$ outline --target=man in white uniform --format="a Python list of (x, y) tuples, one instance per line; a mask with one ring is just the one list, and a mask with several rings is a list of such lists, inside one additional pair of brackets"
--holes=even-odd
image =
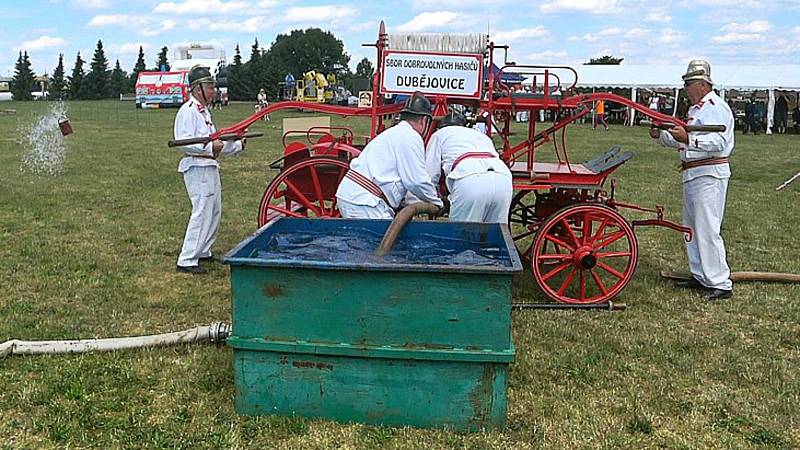
[(725, 208), (728, 184), (731, 173), (728, 158), (734, 147), (734, 125), (732, 112), (726, 102), (713, 92), (710, 66), (708, 62), (701, 60), (693, 60), (688, 64), (687, 72), (683, 77), (685, 90), (692, 106), (688, 112), (688, 125), (725, 125), (726, 132), (687, 132), (682, 126), (667, 130), (651, 129), (650, 135), (663, 145), (679, 149), (683, 171), (684, 201), (683, 218), (684, 224), (694, 229), (694, 239), (686, 244), (690, 269), (693, 278), (681, 286), (705, 290), (705, 298), (711, 300), (731, 298), (733, 288), (723, 239), (720, 234)]
[(455, 111), (451, 111), (442, 119), (442, 127), (431, 136), (426, 149), (426, 164), (433, 183), (438, 184), (441, 174), (444, 173), (446, 186), (450, 194), (450, 208), (449, 219), (453, 221), (494, 223), (507, 223), (510, 204), (513, 196), (512, 173), (499, 156), (491, 139), (479, 131), (465, 127), (465, 118)]
[[(177, 271), (199, 275), (205, 273), (205, 269), (198, 265), (199, 260), (207, 260), (212, 258), (211, 248), (215, 241), (220, 221), (222, 204), (220, 179), (217, 159), (220, 154), (233, 155), (243, 150), (243, 142), (215, 140), (206, 144), (196, 144), (178, 147), (185, 153), (179, 164), (178, 171), (183, 174), (184, 182), (192, 207), (191, 215), (187, 227), (181, 252), (177, 261)], [(183, 139), (209, 136), (216, 131), (209, 108), (214, 96), (215, 83), (209, 71), (202, 67), (194, 67), (189, 74), (191, 93), (189, 101), (182, 105), (176, 116), (174, 126), (174, 139)]]
[(443, 204), (425, 168), (423, 138), (432, 120), (430, 103), (421, 93), (416, 93), (408, 98), (400, 115), (400, 122), (376, 136), (350, 164), (350, 169), (338, 187), (336, 195), (339, 210), (344, 218), (391, 219), (408, 192), (425, 202), (431, 203), (441, 208)]

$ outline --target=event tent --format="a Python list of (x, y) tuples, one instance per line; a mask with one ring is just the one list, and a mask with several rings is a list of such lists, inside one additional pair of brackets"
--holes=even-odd
[[(577, 86), (596, 88), (631, 88), (631, 98), (635, 100), (637, 89), (660, 89), (667, 88), (674, 89), (676, 98), (683, 85), (681, 78), (687, 67), (682, 65), (583, 65), (575, 68), (578, 74)], [(800, 64), (785, 64), (783, 65), (757, 66), (751, 65), (712, 65), (712, 76), (715, 86), (723, 96), (726, 90), (748, 91), (763, 90), (768, 91), (767, 120), (767, 132), (771, 134), (775, 102), (775, 90), (792, 91), (800, 91)]]
[[(575, 67), (578, 77), (576, 87), (601, 89), (616, 88), (631, 88), (631, 99), (636, 100), (638, 89), (673, 89), (676, 99), (683, 86), (681, 76), (685, 73), (686, 65), (583, 65)], [(766, 66), (744, 65), (712, 65), (712, 78), (716, 87), (724, 97), (726, 90), (748, 91), (763, 90), (768, 92), (767, 118), (769, 134), (772, 128), (775, 99), (775, 90), (790, 91), (800, 91), (800, 64), (783, 64)], [(571, 84), (574, 75), (570, 73), (561, 73), (561, 80), (566, 84)], [(534, 80), (530, 77), (525, 82), (530, 83)], [(630, 121), (633, 122), (633, 114), (630, 114)]]

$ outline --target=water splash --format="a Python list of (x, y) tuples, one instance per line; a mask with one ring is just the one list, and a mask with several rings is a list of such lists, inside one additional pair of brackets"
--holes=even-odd
[(21, 123), (17, 128), (17, 142), (27, 151), (22, 155), (21, 170), (39, 174), (56, 175), (62, 171), (65, 153), (64, 140), (59, 128), (59, 120), (67, 115), (67, 105), (62, 102), (53, 102), (46, 113), (36, 119), (31, 123)]

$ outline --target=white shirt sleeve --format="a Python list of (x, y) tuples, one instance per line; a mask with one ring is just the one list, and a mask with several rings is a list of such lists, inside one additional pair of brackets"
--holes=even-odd
[(431, 180), (426, 167), (424, 151), (421, 138), (420, 138), (406, 144), (400, 152), (395, 153), (397, 164), (397, 168), (401, 181), (406, 189), (414, 194), (420, 200), (442, 207), (443, 205)]
[(243, 151), (242, 140), (237, 140), (235, 141), (224, 141), (224, 144), (222, 152), (225, 156), (233, 156)]
[(442, 170), (442, 150), (441, 135), (434, 133), (428, 143), (425, 154), (426, 167), (432, 183), (435, 187), (438, 185)]
[(675, 148), (679, 148), (683, 145), (674, 138), (671, 133), (665, 130), (660, 130), (660, 134), (658, 140), (660, 144), (667, 147)]

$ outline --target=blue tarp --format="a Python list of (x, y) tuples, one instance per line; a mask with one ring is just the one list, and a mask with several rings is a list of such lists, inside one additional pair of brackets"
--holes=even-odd
[[(525, 76), (516, 73), (510, 72), (503, 72), (501, 76), (501, 81), (505, 83), (512, 84), (518, 84), (525, 80)], [(495, 77), (497, 78), (500, 73), (500, 68), (494, 63), (491, 70)], [(484, 80), (488, 80), (490, 71), (485, 71), (484, 76)]]

